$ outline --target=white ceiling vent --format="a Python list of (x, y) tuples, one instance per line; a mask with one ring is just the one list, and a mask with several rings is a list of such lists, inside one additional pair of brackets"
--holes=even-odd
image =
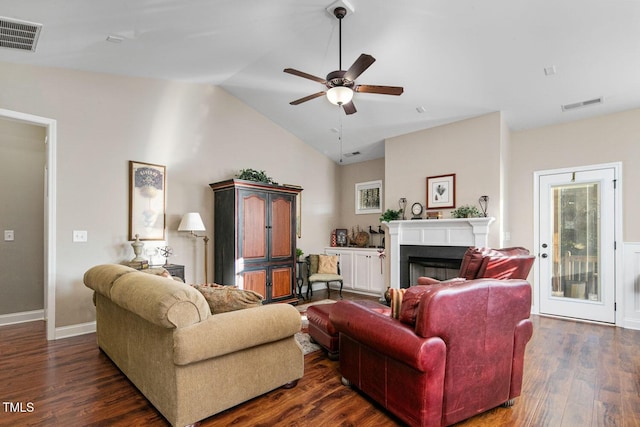
[(598, 98), (592, 99), (575, 103), (562, 105), (561, 107), (562, 111), (568, 111), (580, 108), (599, 104), (603, 103), (603, 99), (604, 98), (600, 97)]
[(12, 18), (0, 17), (0, 47), (5, 48), (29, 51), (34, 52), (42, 26), (41, 24), (18, 20)]
[(359, 151), (353, 151), (355, 152), (346, 153), (345, 152), (344, 157), (348, 157), (347, 158), (359, 155), (362, 153)]

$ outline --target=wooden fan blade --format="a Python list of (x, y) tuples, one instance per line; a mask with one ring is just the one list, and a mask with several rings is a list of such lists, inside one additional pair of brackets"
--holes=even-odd
[(324, 84), (326, 84), (326, 80), (322, 78), (313, 75), (291, 68), (287, 68), (282, 71), (297, 76), (315, 81)]
[(347, 71), (343, 77), (348, 80), (353, 81), (359, 76), (375, 62), (375, 58), (370, 55), (362, 53), (359, 57)]
[(355, 92), (371, 93), (390, 95), (401, 95), (403, 92), (403, 87), (387, 86), (365, 85), (359, 85), (353, 88)]
[(353, 101), (350, 101), (349, 103), (341, 105), (346, 115), (347, 114), (348, 115), (353, 114), (357, 112), (355, 105), (354, 106)]
[(325, 95), (326, 92), (323, 91), (295, 100), (291, 102), (290, 101), (290, 105), (298, 105), (302, 103), (316, 98)]

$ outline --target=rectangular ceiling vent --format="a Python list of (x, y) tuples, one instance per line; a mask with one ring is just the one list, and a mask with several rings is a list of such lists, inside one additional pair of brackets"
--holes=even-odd
[(34, 52), (35, 50), (42, 26), (41, 24), (18, 20), (12, 18), (0, 17), (0, 47)]
[(576, 109), (603, 103), (603, 99), (604, 98), (600, 97), (598, 98), (592, 99), (575, 103), (563, 105), (561, 107), (563, 112), (564, 111), (568, 111)]
[(351, 157), (356, 156), (361, 154), (361, 152), (359, 151), (353, 151), (355, 152), (345, 153), (344, 156), (348, 158)]

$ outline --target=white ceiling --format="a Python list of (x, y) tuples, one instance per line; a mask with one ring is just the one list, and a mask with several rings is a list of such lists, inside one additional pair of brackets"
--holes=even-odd
[[(345, 164), (384, 156), (383, 139), (495, 111), (502, 111), (510, 130), (522, 130), (640, 107), (640, 0), (348, 0), (356, 12), (343, 20), (343, 68), (347, 69), (362, 52), (374, 56), (377, 61), (355, 81), (361, 84), (404, 86), (405, 92), (400, 97), (356, 92), (353, 100), (359, 112), (346, 117), (323, 97), (292, 107), (288, 102), (324, 89), (320, 83), (283, 73), (288, 66), (323, 78), (338, 67), (338, 21), (325, 10), (333, 0), (0, 0), (0, 16), (44, 24), (35, 53), (0, 48), (0, 61), (69, 68), (92, 71), (217, 84), (337, 162), (341, 153), (336, 130), (343, 127), (343, 153), (359, 151), (363, 154), (343, 159)], [(561, 111), (561, 105), (592, 99), (602, 96), (605, 103), (567, 112)], [(105, 41), (108, 34), (125, 38), (119, 45)], [(544, 68), (555, 67), (556, 75), (545, 76)]]

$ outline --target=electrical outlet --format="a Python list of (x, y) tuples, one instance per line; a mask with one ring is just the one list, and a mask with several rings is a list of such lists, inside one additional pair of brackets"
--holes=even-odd
[(74, 230), (73, 233), (73, 242), (87, 242), (88, 240), (87, 231), (85, 230)]
[(7, 241), (14, 241), (14, 230), (4, 230), (4, 240)]

